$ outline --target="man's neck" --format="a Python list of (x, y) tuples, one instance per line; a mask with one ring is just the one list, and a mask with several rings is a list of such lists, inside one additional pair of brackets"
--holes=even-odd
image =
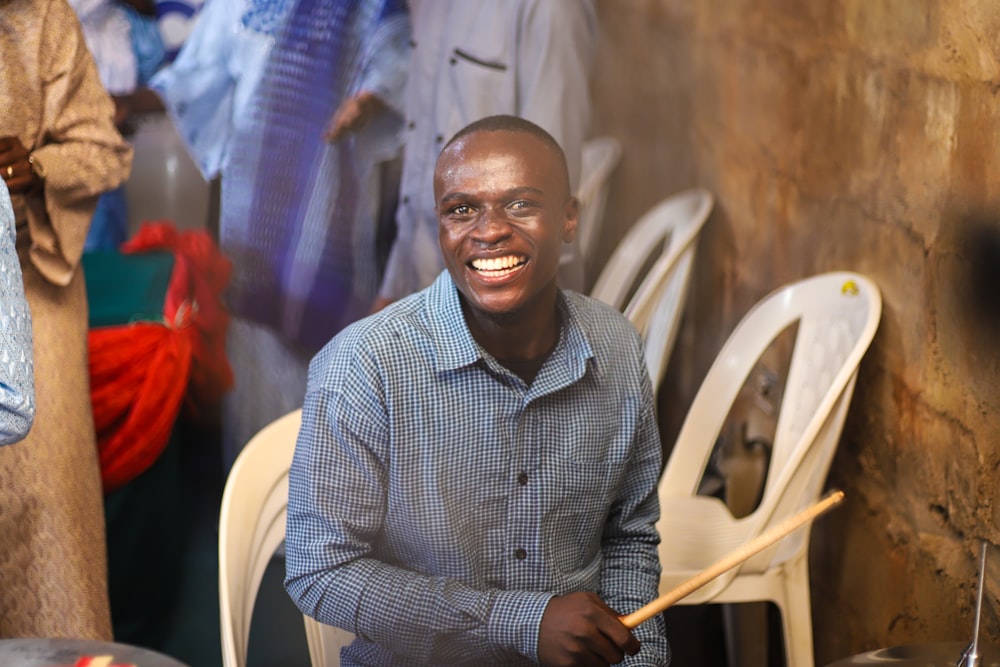
[(560, 328), (560, 316), (555, 296), (544, 304), (538, 304), (525, 311), (497, 317), (490, 317), (474, 311), (463, 304), (463, 312), (471, 334), (483, 349), (502, 363), (506, 361), (517, 363), (537, 361), (540, 366), (555, 347), (558, 341)]

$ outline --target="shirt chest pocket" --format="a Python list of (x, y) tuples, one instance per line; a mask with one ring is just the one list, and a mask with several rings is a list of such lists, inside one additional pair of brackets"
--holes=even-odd
[(559, 491), (554, 496), (552, 510), (544, 519), (541, 534), (547, 556), (555, 567), (562, 572), (571, 573), (593, 566), (597, 561), (607, 518), (615, 501), (625, 469), (625, 462), (594, 462), (560, 461), (556, 464), (558, 468)]
[(476, 36), (484, 39), (480, 41), (469, 41), (455, 44), (448, 57), (449, 75), (455, 106), (461, 116), (459, 128), (479, 118), (500, 113), (513, 114), (517, 112), (517, 96), (514, 87), (516, 64), (501, 35), (490, 36), (487, 30)]
[(530, 424), (535, 430), (535, 441), (547, 448), (548, 456), (580, 464), (603, 464), (614, 468), (624, 464), (629, 457), (640, 423), (639, 406), (637, 400), (630, 397), (623, 400), (604, 402), (597, 401), (571, 409), (554, 419), (537, 418)]

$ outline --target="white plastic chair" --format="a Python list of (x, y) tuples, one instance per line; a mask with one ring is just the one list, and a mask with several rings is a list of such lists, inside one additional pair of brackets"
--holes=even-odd
[(670, 247), (675, 244), (685, 245), (684, 241), (691, 242), (696, 234), (679, 234), (677, 230), (696, 230), (707, 219), (713, 204), (713, 197), (707, 190), (696, 188), (677, 193), (663, 200), (640, 218), (620, 241), (606, 263), (590, 292), (591, 296), (624, 311), (627, 300), (640, 280), (640, 273), (649, 263), (659, 248), (661, 256), (670, 253)]
[(620, 160), (622, 152), (621, 143), (616, 139), (609, 136), (595, 138), (585, 142), (582, 150), (580, 183), (577, 194), (580, 207), (577, 235), (580, 253), (584, 261), (584, 267), (589, 269), (592, 261), (593, 246), (601, 230), (609, 187), (610, 177)]
[[(678, 332), (693, 265), (697, 238), (713, 209), (714, 197), (705, 189), (691, 189), (676, 194), (664, 200), (641, 217), (617, 246), (594, 286), (590, 295), (623, 311), (644, 338), (647, 365), (654, 390), (659, 387)], [(643, 277), (639, 275), (642, 269), (648, 265), (659, 248), (659, 255)]]
[[(245, 667), (250, 627), (256, 598), (264, 572), (285, 536), (288, 493), (288, 474), (301, 421), (301, 410), (296, 410), (274, 421), (259, 431), (241, 451), (228, 475), (221, 504), (219, 526), (219, 593), (223, 667)], [(339, 648), (350, 642), (353, 635), (343, 630), (325, 625), (303, 615), (312, 667), (339, 667)]]
[[(662, 541), (658, 551), (663, 568), (659, 591), (664, 594), (777, 523), (818, 500), (840, 435), (855, 385), (859, 362), (871, 343), (881, 315), (881, 295), (876, 285), (864, 276), (846, 271), (812, 277), (780, 288), (758, 303), (739, 323), (716, 358), (691, 405), (659, 484), (661, 518), (657, 525)], [(751, 514), (736, 520), (722, 501), (710, 496), (696, 496), (699, 482), (732, 404), (751, 370), (775, 337), (797, 322), (797, 330), (761, 502)], [(678, 604), (729, 603), (772, 600), (780, 610), (787, 662), (790, 667), (814, 667), (808, 564), (808, 525), (682, 599)]]

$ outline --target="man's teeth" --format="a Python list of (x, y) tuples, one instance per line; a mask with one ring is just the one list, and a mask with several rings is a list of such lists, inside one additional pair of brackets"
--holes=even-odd
[(502, 257), (479, 259), (474, 259), (471, 263), (473, 268), (479, 271), (502, 271), (511, 269), (523, 263), (523, 258), (516, 256), (506, 256)]

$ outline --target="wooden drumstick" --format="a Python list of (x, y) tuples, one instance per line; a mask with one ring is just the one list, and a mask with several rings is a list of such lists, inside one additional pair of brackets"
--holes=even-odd
[(742, 563), (841, 502), (844, 497), (843, 491), (835, 491), (816, 504), (790, 517), (724, 557), (709, 567), (653, 601), (637, 610), (620, 618), (621, 622), (630, 629), (635, 627), (664, 610), (728, 570)]

